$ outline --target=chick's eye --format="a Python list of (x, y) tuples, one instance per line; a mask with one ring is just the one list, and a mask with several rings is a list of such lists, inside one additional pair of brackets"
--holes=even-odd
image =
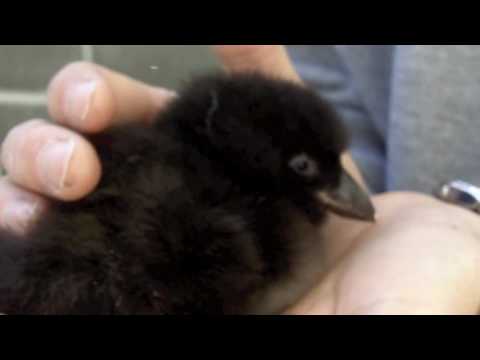
[(306, 177), (312, 177), (318, 175), (318, 168), (316, 162), (307, 155), (302, 153), (302, 154), (296, 156), (291, 159), (289, 163), (290, 168), (294, 170), (297, 174)]

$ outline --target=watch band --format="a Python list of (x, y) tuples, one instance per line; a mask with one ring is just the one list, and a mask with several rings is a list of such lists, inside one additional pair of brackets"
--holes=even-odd
[(460, 206), (473, 211), (480, 214), (480, 188), (474, 185), (461, 180), (455, 180), (448, 183), (444, 184), (436, 191), (434, 195), (441, 200), (453, 204)]

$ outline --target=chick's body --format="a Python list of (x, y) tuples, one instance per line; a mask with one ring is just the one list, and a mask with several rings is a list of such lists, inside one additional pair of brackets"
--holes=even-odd
[(311, 93), (294, 85), (253, 75), (215, 76), (201, 78), (190, 85), (152, 127), (129, 125), (90, 138), (100, 154), (104, 175), (97, 189), (80, 202), (55, 204), (26, 240), (7, 233), (0, 234), (0, 311), (11, 314), (229, 314), (280, 312), (311, 286), (321, 268), (321, 241), (318, 230), (326, 209), (313, 207), (283, 160), (294, 154), (312, 152), (331, 167), (322, 178), (325, 187), (338, 184), (339, 155), (346, 145), (341, 125), (327, 107)]

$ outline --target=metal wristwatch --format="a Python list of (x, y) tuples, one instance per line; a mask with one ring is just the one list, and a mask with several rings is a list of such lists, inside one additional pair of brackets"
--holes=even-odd
[(472, 184), (459, 180), (455, 180), (444, 184), (436, 190), (434, 195), (441, 200), (456, 205), (460, 206), (480, 214), (480, 188)]

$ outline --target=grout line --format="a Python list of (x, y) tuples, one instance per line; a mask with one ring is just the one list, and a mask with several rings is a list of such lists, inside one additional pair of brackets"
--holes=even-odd
[(93, 49), (92, 45), (80, 45), (81, 47), (81, 52), (83, 60), (91, 62), (93, 62)]
[(0, 88), (0, 104), (3, 105), (7, 104), (10, 105), (30, 105), (45, 106), (47, 103), (47, 97), (46, 93), (42, 92), (22, 91), (15, 91), (1, 90)]

